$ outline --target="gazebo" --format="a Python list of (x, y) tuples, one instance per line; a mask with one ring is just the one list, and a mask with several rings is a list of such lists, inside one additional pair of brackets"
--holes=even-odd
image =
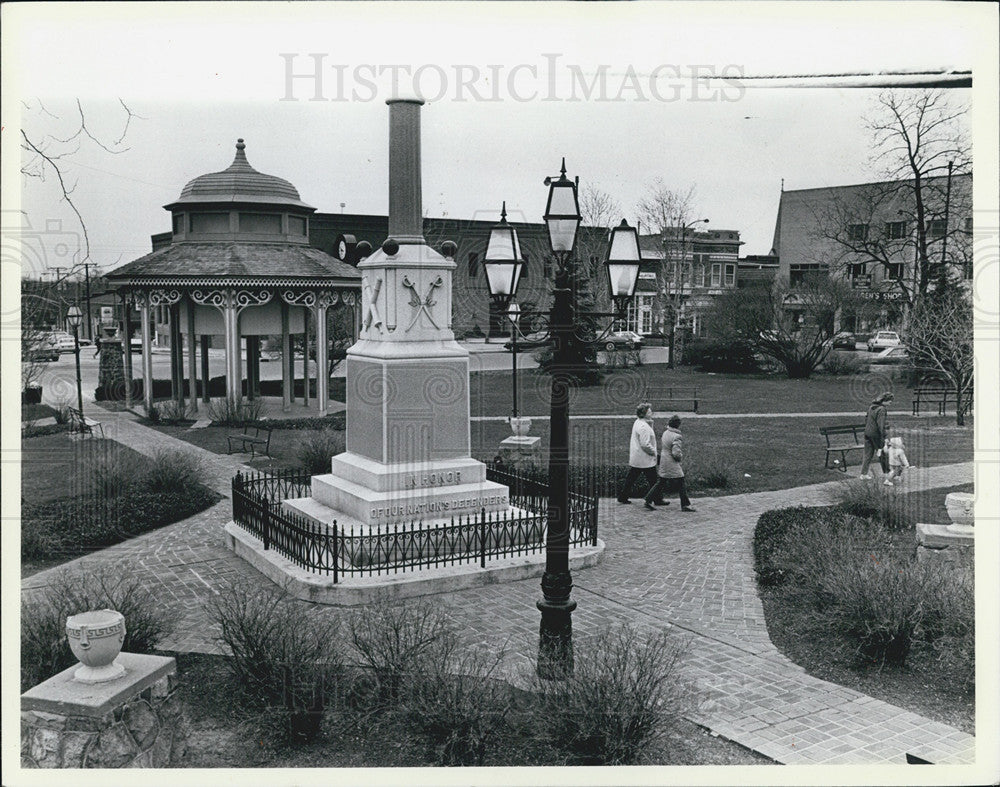
[[(200, 339), (200, 374), (203, 402), (209, 403), (209, 337), (224, 336), (226, 398), (239, 403), (243, 396), (243, 356), (245, 343), (248, 398), (259, 394), (261, 337), (281, 335), (283, 410), (290, 409), (293, 398), (292, 334), (308, 335), (311, 320), (315, 325), (317, 378), (316, 393), (318, 412), (327, 413), (329, 399), (327, 313), (333, 307), (354, 309), (360, 289), (360, 274), (353, 266), (309, 245), (309, 220), (315, 209), (302, 201), (296, 188), (286, 180), (256, 171), (247, 161), (243, 139), (237, 141), (235, 159), (227, 169), (195, 178), (185, 186), (177, 200), (163, 207), (172, 213), (172, 242), (107, 274), (108, 283), (141, 312), (143, 399), (148, 412), (153, 404), (151, 313), (154, 308), (166, 309), (170, 331), (171, 397), (183, 406), (185, 397), (183, 335), (187, 335), (189, 389), (192, 406), (197, 410), (198, 348)], [(309, 398), (308, 351), (304, 352), (304, 402)], [(131, 351), (125, 347), (126, 378), (132, 380)], [(126, 345), (132, 328), (125, 324)]]

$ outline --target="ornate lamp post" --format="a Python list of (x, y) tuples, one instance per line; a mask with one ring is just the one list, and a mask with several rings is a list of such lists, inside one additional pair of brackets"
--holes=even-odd
[(517, 340), (519, 332), (518, 325), (518, 321), (520, 313), (520, 306), (515, 302), (511, 302), (508, 308), (507, 315), (511, 325), (512, 357), (512, 428), (518, 416), (517, 385)]
[[(575, 332), (578, 316), (618, 318), (634, 296), (640, 261), (637, 230), (624, 222), (613, 230), (606, 263), (611, 296), (617, 311), (610, 313), (584, 313), (577, 310), (573, 300), (571, 286), (575, 271), (574, 248), (581, 217), (579, 209), (577, 181), (567, 178), (564, 159), (558, 179), (546, 178), (549, 194), (544, 218), (548, 231), (551, 252), (557, 263), (552, 305), (547, 321), (553, 351), (550, 417), (549, 490), (545, 571), (541, 583), (543, 598), (537, 602), (541, 615), (537, 673), (544, 679), (561, 679), (573, 673), (571, 614), (577, 603), (571, 599), (572, 579), (569, 567), (570, 517), (568, 472), (569, 464), (569, 393), (572, 382), (570, 342), (600, 342), (611, 329), (613, 323), (599, 336), (578, 336)], [(502, 286), (495, 292), (489, 272), (487, 278), (493, 297), (510, 299), (514, 294)]]
[[(675, 339), (677, 319), (680, 311), (680, 300), (683, 295), (683, 267), (686, 260), (686, 240), (687, 232), (697, 224), (710, 223), (708, 218), (693, 221), (678, 227), (681, 237), (680, 262), (675, 258), (673, 282), (671, 298), (669, 305), (670, 323), (668, 368), (675, 368)], [(664, 246), (666, 246), (666, 236), (664, 236)]]
[(74, 304), (69, 307), (66, 317), (68, 325), (72, 328), (74, 337), (74, 347), (76, 370), (76, 380), (78, 400), (78, 410), (82, 413), (83, 409), (80, 358), (79, 329), (82, 319), (82, 313), (78, 306)]

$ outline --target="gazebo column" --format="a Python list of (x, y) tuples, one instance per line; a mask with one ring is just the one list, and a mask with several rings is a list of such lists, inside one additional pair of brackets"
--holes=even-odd
[(142, 356), (143, 398), (147, 413), (153, 409), (153, 387), (150, 324), (151, 312), (148, 294), (144, 293), (139, 297), (141, 326)]
[(185, 404), (183, 366), (183, 335), (180, 323), (180, 303), (173, 303), (169, 306), (170, 336), (170, 350), (172, 381), (172, 398), (177, 404), (180, 410), (183, 410)]
[(123, 326), (123, 338), (124, 366), (126, 382), (125, 397), (125, 405), (127, 409), (131, 409), (132, 405), (132, 393), (133, 371), (131, 344), (131, 302), (126, 293), (122, 292)]
[(198, 412), (197, 377), (196, 348), (195, 319), (195, 304), (189, 299), (186, 304), (187, 308), (188, 358), (190, 389), (190, 399), (192, 408), (194, 412)]
[(309, 308), (303, 308), (303, 345), (304, 349), (303, 356), (303, 378), (304, 384), (303, 401), (304, 407), (308, 408), (310, 398), (309, 353), (308, 347), (309, 343), (310, 312)]
[(226, 397), (234, 403), (239, 402), (241, 398), (241, 382), (242, 372), (240, 360), (240, 354), (238, 330), (238, 312), (235, 305), (230, 300), (223, 309), (225, 337), (226, 365)]
[(282, 300), (280, 304), (282, 339), (282, 411), (287, 412), (291, 409), (294, 369), (292, 361), (289, 309), (288, 303)]
[(316, 314), (316, 353), (317, 375), (317, 392), (318, 412), (321, 416), (326, 414), (328, 407), (328, 385), (329, 381), (327, 335), (327, 312), (330, 299), (325, 293), (317, 299)]
[(206, 405), (210, 404), (209, 379), (210, 381), (209, 352), (210, 335), (203, 335), (200, 338), (201, 356), (202, 399)]

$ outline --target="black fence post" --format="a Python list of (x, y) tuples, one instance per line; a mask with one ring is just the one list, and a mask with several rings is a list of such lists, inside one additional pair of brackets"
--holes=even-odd
[(333, 580), (334, 584), (337, 584), (339, 577), (339, 558), (340, 540), (338, 537), (339, 528), (335, 521), (332, 528), (333, 550)]
[(480, 531), (480, 560), (481, 568), (485, 569), (486, 565), (486, 535), (487, 531), (486, 522), (486, 516), (485, 507), (481, 508)]

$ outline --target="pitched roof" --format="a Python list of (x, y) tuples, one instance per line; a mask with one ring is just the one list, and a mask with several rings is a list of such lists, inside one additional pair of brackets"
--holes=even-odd
[(188, 204), (219, 203), (247, 203), (292, 206), (315, 210), (301, 200), (298, 191), (288, 180), (258, 172), (249, 164), (245, 152), (245, 145), (242, 138), (237, 141), (234, 161), (226, 170), (199, 176), (185, 185), (178, 200), (164, 207), (171, 209)]
[(155, 251), (105, 274), (108, 279), (152, 277), (271, 277), (278, 278), (301, 277), (360, 279), (360, 273), (353, 267), (316, 248), (304, 245), (281, 243), (210, 242), (206, 243), (177, 243)]

